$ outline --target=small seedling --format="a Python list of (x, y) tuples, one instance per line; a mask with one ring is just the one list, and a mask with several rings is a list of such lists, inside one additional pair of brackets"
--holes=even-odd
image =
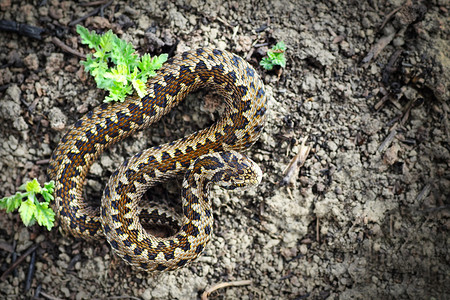
[[(5, 209), (7, 213), (13, 212), (19, 207), (19, 213), (23, 222), (26, 226), (30, 226), (37, 222), (41, 226), (45, 226), (49, 232), (54, 225), (55, 212), (49, 207), (50, 201), (54, 199), (52, 195), (54, 188), (54, 182), (52, 181), (45, 183), (43, 188), (36, 179), (31, 180), (19, 187), (19, 191), (24, 189), (25, 193), (19, 192), (12, 196), (0, 199), (0, 209)], [(42, 203), (38, 201), (37, 195), (41, 195), (44, 200)]]
[(267, 57), (265, 57), (261, 60), (260, 65), (267, 70), (272, 70), (275, 65), (280, 65), (283, 69), (286, 65), (286, 60), (285, 56), (286, 46), (284, 42), (280, 41), (274, 46), (269, 50), (267, 52)]
[(162, 54), (153, 58), (148, 54), (139, 57), (132, 45), (117, 37), (111, 30), (101, 35), (89, 30), (82, 26), (78, 25), (76, 29), (81, 38), (82, 43), (95, 50), (94, 54), (88, 54), (85, 61), (81, 62), (87, 72), (93, 76), (99, 88), (109, 91), (109, 95), (105, 98), (104, 102), (117, 101), (123, 102), (126, 96), (132, 94), (134, 89), (140, 97), (144, 97), (147, 79), (156, 75), (155, 70), (159, 69), (168, 58), (168, 54)]

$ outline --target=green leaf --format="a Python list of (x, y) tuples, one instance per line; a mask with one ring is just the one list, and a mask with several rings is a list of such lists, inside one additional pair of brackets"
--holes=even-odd
[(90, 53), (86, 55), (86, 61), (80, 61), (80, 64), (83, 65), (86, 72), (91, 72), (94, 67), (95, 64), (98, 64), (97, 59), (93, 59), (92, 53), (91, 55)]
[(55, 215), (55, 214), (52, 209), (48, 207), (48, 203), (36, 203), (36, 210), (35, 217), (37, 221), (40, 226), (44, 226), (46, 227), (49, 232), (54, 225)]
[[(36, 221), (36, 217), (39, 217), (38, 223), (42, 226), (46, 226), (49, 231), (53, 226), (55, 214), (51, 208), (49, 208), (49, 202), (54, 199), (52, 195), (55, 185), (53, 180), (44, 184), (42, 188), (36, 178), (27, 182), (19, 188), (27, 191), (24, 193), (17, 192), (15, 195), (1, 199), (0, 200), (0, 208), (6, 209), (7, 213), (11, 212), (19, 208), (19, 213), (24, 224), (27, 226), (33, 225)], [(38, 193), (42, 195), (45, 201), (45, 202), (40, 203), (37, 198)], [(25, 202), (22, 198), (26, 198)]]
[(277, 59), (276, 58), (277, 53), (276, 53), (271, 50), (270, 49), (267, 53), (268, 58), (271, 60)]
[(279, 65), (283, 67), (285, 67), (286, 61), (285, 56), (283, 55), (277, 55), (272, 61), (273, 64), (275, 65)]
[(89, 31), (88, 29), (80, 25), (77, 25), (76, 30), (79, 35), (80, 35), (82, 43), (88, 45), (89, 48), (98, 50), (97, 49), (100, 41), (100, 37), (94, 31), (90, 32)]
[(20, 206), (22, 202), (22, 198), (23, 198), (25, 194), (18, 192), (15, 195), (7, 197), (0, 199), (0, 207), (1, 209), (5, 209), (7, 213), (13, 212), (14, 211)]
[(41, 191), (41, 187), (39, 183), (36, 178), (31, 181), (28, 181), (25, 185), (25, 190), (28, 192), (36, 193), (40, 193)]
[(111, 51), (113, 47), (113, 42), (116, 37), (117, 39), (117, 37), (112, 31), (111, 29), (104, 34), (100, 36), (99, 43), (100, 46), (105, 53)]
[(22, 202), (22, 204), (19, 209), (19, 212), (22, 220), (25, 225), (25, 226), (29, 226), (33, 224), (35, 220), (34, 216), (36, 212), (36, 206), (33, 201), (29, 198), (26, 201)]
[(53, 195), (51, 194), (54, 192), (54, 188), (55, 184), (53, 180), (49, 182), (47, 182), (45, 183), (43, 188), (42, 189), (41, 194), (45, 201), (48, 203), (54, 199)]
[(126, 84), (128, 83), (127, 79), (128, 69), (126, 65), (118, 65), (117, 67), (110, 70), (110, 72), (105, 72), (104, 77), (107, 78), (111, 79), (115, 82)]
[(286, 46), (284, 42), (282, 41), (278, 42), (273, 48), (273, 50), (281, 50), (285, 51), (286, 50)]
[(260, 64), (263, 68), (270, 71), (271, 70), (272, 70), (274, 65), (273, 65), (271, 60), (269, 59), (271, 58), (265, 57), (261, 60)]
[(284, 68), (286, 65), (286, 59), (285, 55), (286, 45), (281, 41), (274, 46), (269, 50), (267, 52), (267, 57), (265, 57), (261, 60), (260, 65), (267, 70), (272, 70), (275, 65), (278, 65)]
[(0, 209), (7, 209), (7, 205), (8, 199), (12, 198), (13, 197), (15, 196), (11, 196), (9, 197), (5, 197), (1, 199), (0, 200)]
[(45, 201), (48, 203), (53, 200), (54, 200), (53, 194), (52, 196), (53, 191), (49, 192), (48, 190), (44, 189), (43, 190), (41, 194)]
[(118, 82), (116, 82), (110, 89), (110, 94), (109, 96), (105, 98), (105, 102), (116, 101), (124, 102), (126, 96), (130, 94), (132, 94), (132, 87), (129, 85), (122, 85)]
[(45, 189), (48, 193), (52, 194), (54, 191), (55, 183), (52, 179), (51, 181), (47, 182), (44, 184), (44, 188), (42, 189)]
[(114, 40), (114, 47), (113, 47), (111, 55), (114, 63), (118, 65), (122, 64), (130, 67), (130, 69), (134, 67), (138, 60), (138, 56), (134, 53), (135, 51), (132, 45), (118, 38)]
[(155, 70), (160, 68), (163, 63), (167, 61), (168, 55), (162, 54), (153, 58), (147, 54), (140, 58), (137, 54), (132, 44), (120, 39), (110, 30), (102, 35), (97, 35), (94, 31), (90, 32), (85, 27), (77, 26), (77, 31), (80, 35), (83, 43), (95, 49), (96, 53), (88, 54), (85, 61), (80, 63), (85, 67), (86, 72), (90, 73), (94, 78), (98, 87), (109, 91), (109, 95), (105, 98), (104, 102), (117, 101), (124, 101), (126, 96), (132, 94), (134, 88), (140, 97), (145, 96), (146, 88), (146, 84), (148, 77), (156, 75)]
[(153, 70), (160, 69), (165, 62), (166, 62), (168, 58), (168, 54), (162, 54), (158, 56), (153, 58), (152, 61), (152, 68)]
[(132, 79), (132, 84), (134, 88), (138, 94), (141, 98), (145, 96), (146, 90), (146, 86), (144, 82), (142, 80), (138, 79), (134, 79), (133, 81)]

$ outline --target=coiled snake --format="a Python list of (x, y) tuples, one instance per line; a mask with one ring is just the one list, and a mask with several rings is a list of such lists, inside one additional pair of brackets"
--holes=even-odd
[[(133, 266), (146, 271), (172, 270), (182, 266), (194, 259), (201, 253), (210, 238), (213, 220), (208, 194), (210, 183), (215, 182), (229, 189), (258, 184), (261, 178), (261, 170), (254, 162), (235, 151), (248, 148), (258, 139), (264, 123), (267, 101), (263, 83), (253, 68), (241, 58), (229, 52), (206, 48), (185, 52), (169, 60), (147, 84), (147, 95), (142, 98), (133, 95), (121, 103), (103, 104), (88, 113), (75, 123), (63, 137), (52, 155), (48, 172), (51, 178), (55, 180), (54, 207), (62, 228), (76, 237), (92, 239), (106, 235), (108, 241), (116, 253)], [(151, 148), (136, 154), (126, 161), (111, 176), (104, 190), (100, 210), (90, 206), (82, 199), (82, 190), (88, 170), (105, 148), (121, 140), (136, 131), (147, 127), (165, 115), (190, 92), (203, 87), (213, 88), (223, 96), (227, 105), (226, 111), (220, 120), (211, 126), (173, 142)], [(155, 207), (139, 208), (139, 201), (144, 192), (155, 184), (185, 173), (182, 189), (183, 214), (181, 218), (180, 231), (174, 235), (166, 238), (152, 236), (141, 225), (139, 216), (151, 222), (172, 222), (176, 219)]]

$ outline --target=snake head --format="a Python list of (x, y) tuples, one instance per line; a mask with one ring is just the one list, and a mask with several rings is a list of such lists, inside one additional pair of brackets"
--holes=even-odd
[(228, 190), (245, 190), (256, 186), (261, 182), (262, 176), (262, 171), (256, 163), (245, 155), (239, 153), (234, 151), (218, 152), (223, 162), (223, 167), (215, 173), (211, 181)]
[(235, 151), (229, 150), (231, 151), (215, 152), (203, 155), (197, 158), (191, 165), (185, 176), (185, 181), (182, 185), (186, 187), (191, 186), (196, 186), (201, 182), (208, 185), (213, 184), (217, 184), (223, 188), (229, 190), (236, 190), (234, 189), (244, 190), (256, 186), (261, 182), (262, 176), (262, 172), (259, 166), (252, 160), (246, 156)]

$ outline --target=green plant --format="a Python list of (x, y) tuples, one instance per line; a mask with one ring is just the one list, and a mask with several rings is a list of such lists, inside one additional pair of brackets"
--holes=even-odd
[(280, 41), (274, 46), (269, 50), (267, 52), (267, 57), (265, 57), (261, 60), (260, 65), (267, 70), (272, 70), (275, 65), (278, 65), (284, 68), (286, 65), (286, 60), (285, 56), (286, 46), (284, 42)]
[(99, 88), (109, 91), (109, 95), (105, 98), (104, 102), (117, 101), (123, 102), (126, 96), (132, 94), (133, 88), (140, 97), (144, 97), (147, 79), (156, 75), (155, 70), (159, 69), (168, 58), (168, 54), (162, 54), (153, 58), (148, 54), (139, 57), (132, 45), (118, 38), (111, 30), (101, 35), (89, 30), (82, 26), (78, 25), (76, 29), (81, 38), (82, 43), (95, 50), (94, 54), (88, 54), (85, 61), (81, 62), (84, 66), (86, 71), (90, 73), (94, 78)]
[[(0, 209), (6, 209), (7, 214), (19, 208), (19, 213), (23, 222), (26, 226), (30, 226), (37, 222), (41, 226), (45, 226), (50, 231), (54, 224), (54, 219), (55, 213), (49, 206), (49, 202), (54, 199), (52, 195), (54, 188), (54, 181), (46, 182), (42, 188), (36, 178), (32, 180), (27, 182), (20, 187), (19, 190), (24, 190), (24, 193), (18, 192), (12, 196), (0, 199)], [(37, 195), (41, 195), (45, 202), (39, 202), (37, 196)]]

